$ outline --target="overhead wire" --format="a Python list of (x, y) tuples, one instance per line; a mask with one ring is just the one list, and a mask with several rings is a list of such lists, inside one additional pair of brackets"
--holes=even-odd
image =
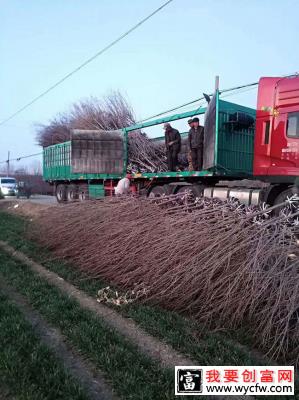
[[(231, 93), (228, 93), (222, 96), (223, 97), (227, 97), (235, 95), (241, 93), (247, 92), (247, 91), (255, 89), (255, 87), (251, 87), (241, 90), (239, 88), (239, 91)], [(10, 159), (9, 161), (16, 161), (20, 161), (21, 159), (28, 158), (44, 154), (41, 152), (39, 153), (37, 153), (29, 155), (19, 157), (14, 159)], [(186, 107), (192, 104), (194, 102), (189, 102), (191, 103), (186, 104), (180, 108), (182, 108), (185, 107), (185, 111), (188, 111), (188, 109), (186, 109)], [(205, 101), (202, 102), (198, 104), (198, 108), (199, 108), (205, 104)], [(8, 160), (4, 160), (6, 161), (1, 161), (0, 164), (7, 163), (8, 161)], [(171, 112), (171, 110), (168, 112), (168, 113)], [(166, 115), (166, 113), (162, 115)]]
[[(137, 123), (142, 123), (147, 121), (164, 115), (169, 113), (170, 112), (176, 111), (186, 106), (197, 103), (198, 102), (205, 99), (205, 97), (203, 96), (183, 104), (172, 108), (167, 110), (138, 121)], [(243, 89), (250, 88), (249, 91), (257, 86), (259, 82), (258, 81), (247, 84), (237, 86), (230, 88), (224, 89), (219, 91), (220, 95), (224, 93), (230, 92)], [(298, 76), (298, 72), (294, 72), (296, 73), (286, 74), (288, 75), (283, 75), (283, 79), (284, 78), (295, 76)], [(230, 95), (224, 95), (226, 96), (221, 96), (223, 97), (227, 97)], [(212, 92), (209, 96), (213, 96)], [(248, 90), (243, 90), (246, 91)]]
[(61, 84), (73, 75), (79, 71), (98, 57), (115, 45), (134, 31), (159, 12), (168, 5), (175, 0), (168, 0), (132, 27), (127, 31), (107, 45), (95, 54), (89, 58), (77, 67), (68, 73), (47, 89), (34, 98), (16, 111), (8, 117), (0, 122), (0, 126), (4, 125), (7, 122), (22, 112)]
[[(186, 106), (188, 106), (198, 102), (205, 99), (205, 97), (203, 96), (183, 104), (172, 108), (157, 114), (151, 116), (141, 120), (136, 123), (142, 123), (147, 121), (169, 113), (180, 109)], [(258, 82), (254, 82), (246, 85), (242, 85), (235, 87), (227, 89), (221, 90), (219, 94), (232, 91), (252, 86), (254, 86), (258, 85)], [(214, 95), (212, 93), (208, 95), (210, 96)]]
[(220, 96), (222, 97), (220, 98), (225, 98), (241, 94), (246, 92), (251, 91), (255, 89), (257, 89), (256, 85), (255, 87), (252, 87), (240, 89), (235, 92), (230, 92)]
[(0, 162), (0, 164), (6, 163), (14, 161), (20, 161), (20, 160), (33, 157), (38, 156), (44, 154), (41, 152), (33, 154), (17, 157), (18, 158), (16, 158), (3, 161)]
[[(198, 102), (196, 105), (197, 108), (200, 108), (207, 103), (204, 97), (202, 97), (189, 102), (184, 104), (178, 107), (173, 108), (168, 110), (167, 111), (145, 119), (138, 122), (136, 123), (141, 123), (157, 117), (161, 115), (161, 116), (165, 116), (171, 112), (175, 111), (179, 109), (181, 113), (182, 112), (186, 112), (192, 110), (189, 106)], [(255, 86), (249, 85), (249, 87), (247, 87), (243, 88), (243, 87), (236, 89), (236, 91), (231, 92), (231, 88), (230, 90), (226, 90), (220, 91), (221, 98), (224, 98), (240, 94), (256, 89), (256, 84)], [(223, 95), (222, 94), (222, 93), (227, 93)]]
[[(255, 89), (258, 84), (258, 82), (248, 84), (244, 85), (240, 85), (232, 88), (220, 90), (220, 93), (221, 97), (228, 97), (249, 91)], [(169, 113), (188, 106), (197, 102), (205, 99), (205, 97), (200, 97), (202, 98), (199, 98), (183, 104), (184, 105), (178, 106), (163, 112), (147, 118), (137, 122), (137, 123), (141, 123), (149, 120)], [(41, 152), (39, 153), (33, 154), (16, 158), (14, 159), (10, 159), (9, 161), (19, 161), (22, 159), (40, 155), (44, 153)], [(285, 75), (285, 77), (288, 77), (298, 75), (298, 73), (294, 73), (294, 74)], [(9, 160), (4, 160), (6, 161), (1, 161), (0, 164), (7, 163), (8, 161)], [(198, 109), (199, 108), (206, 102), (203, 102), (198, 105)], [(212, 94), (208, 95), (212, 97)], [(224, 93), (227, 93), (223, 95), (222, 94)]]

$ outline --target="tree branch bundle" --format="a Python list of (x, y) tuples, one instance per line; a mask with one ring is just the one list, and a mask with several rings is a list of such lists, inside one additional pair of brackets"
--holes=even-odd
[[(135, 121), (133, 110), (126, 100), (118, 91), (110, 95), (101, 102), (97, 98), (92, 98), (74, 104), (69, 112), (59, 115), (53, 119), (46, 125), (39, 125), (37, 128), (37, 141), (40, 146), (45, 147), (71, 140), (71, 129), (87, 129), (107, 131), (118, 129), (128, 126), (133, 125)], [(151, 141), (146, 134), (139, 130), (128, 133), (128, 172), (161, 172), (167, 170), (166, 155), (164, 143)]]
[(235, 200), (224, 202), (214, 199), (193, 199), (188, 195), (163, 197), (159, 199), (117, 198), (79, 204), (72, 204), (51, 209), (51, 213), (45, 212), (37, 222), (35, 237), (57, 255), (71, 261), (91, 277), (104, 279), (124, 290), (139, 290), (144, 293), (143, 300), (195, 318), (201, 322), (204, 329), (222, 328), (233, 329), (247, 326), (252, 331), (257, 343), (273, 356), (287, 356), (291, 351), (298, 355), (299, 331), (299, 249), (298, 245), (299, 225), (299, 199), (292, 203), (292, 207), (284, 210), (278, 217), (270, 218), (270, 211), (241, 205)]

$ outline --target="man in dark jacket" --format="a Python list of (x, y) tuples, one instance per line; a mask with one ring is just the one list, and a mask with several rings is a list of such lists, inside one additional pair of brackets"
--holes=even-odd
[(169, 171), (176, 171), (176, 168), (178, 164), (178, 155), (180, 151), (181, 145), (181, 137), (178, 130), (172, 128), (170, 124), (165, 122), (164, 126), (165, 134), (165, 142), (167, 155), (167, 159)]
[(195, 117), (193, 120), (192, 128), (189, 131), (188, 139), (189, 147), (191, 152), (192, 164), (195, 171), (199, 171), (202, 169), (203, 155), (204, 132), (204, 127), (199, 125), (199, 118)]

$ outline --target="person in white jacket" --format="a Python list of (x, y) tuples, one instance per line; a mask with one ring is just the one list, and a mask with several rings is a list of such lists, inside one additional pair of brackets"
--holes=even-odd
[(116, 187), (115, 188), (115, 195), (118, 196), (131, 193), (130, 192), (130, 182), (129, 175), (127, 175), (127, 176), (119, 180)]

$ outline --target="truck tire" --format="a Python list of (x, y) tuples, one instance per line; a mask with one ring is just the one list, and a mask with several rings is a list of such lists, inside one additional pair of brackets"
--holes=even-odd
[(83, 186), (79, 186), (78, 193), (78, 197), (79, 201), (84, 201), (89, 199), (89, 195), (88, 186), (86, 185), (81, 185)]
[(203, 197), (204, 193), (205, 186), (201, 184), (202, 185), (198, 184), (193, 184), (192, 187), (192, 191), (195, 197)]
[(163, 195), (167, 195), (168, 193), (168, 185), (158, 186), (159, 185), (152, 187), (152, 188), (147, 196), (151, 198), (157, 197), (161, 197)]
[[(297, 194), (299, 197), (299, 189), (295, 187), (290, 187), (279, 194), (276, 198), (274, 202), (274, 206), (282, 203), (295, 194)], [(291, 205), (286, 205), (287, 209), (289, 209), (289, 211), (291, 211), (295, 212), (295, 208), (296, 210), (298, 206), (298, 204), (297, 204), (293, 206)], [(274, 210), (274, 215), (278, 216), (280, 212), (284, 207), (283, 206)]]
[(68, 185), (66, 191), (66, 198), (68, 202), (73, 202), (78, 199), (78, 187), (75, 185)]
[(59, 184), (58, 186), (57, 184), (55, 195), (56, 193), (56, 198), (58, 203), (62, 203), (66, 201), (66, 186), (63, 184)]
[(175, 194), (184, 194), (190, 192), (192, 192), (192, 185), (181, 185), (183, 186), (178, 186), (177, 191), (176, 189)]
[(195, 198), (198, 197), (203, 197), (204, 187), (203, 185), (194, 184), (192, 185), (187, 185), (179, 186), (175, 193), (183, 193), (187, 191), (191, 191), (191, 192)]

